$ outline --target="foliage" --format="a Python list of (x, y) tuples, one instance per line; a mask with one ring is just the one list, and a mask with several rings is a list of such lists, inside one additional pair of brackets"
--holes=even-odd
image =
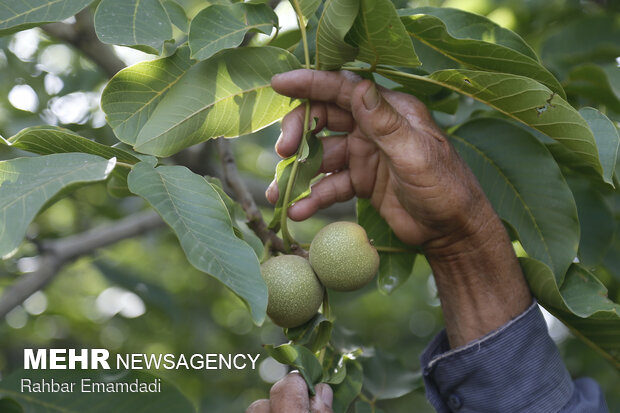
[[(265, 320), (267, 292), (257, 264), (275, 250), (273, 230), (283, 237), (281, 252), (303, 244), (336, 210), (289, 228), (285, 209), (309, 193), (322, 159), (322, 147), (306, 111), (305, 130), (298, 153), (276, 165), (272, 147), (278, 120), (301, 102), (278, 95), (269, 87), (272, 75), (306, 66), (325, 70), (346, 69), (422, 99), (473, 171), (511, 235), (529, 283), (540, 304), (564, 323), (577, 338), (569, 338), (560, 345), (572, 373), (594, 375), (605, 389), (610, 409), (620, 408), (620, 397), (611, 391), (620, 367), (620, 160), (618, 156), (620, 111), (620, 33), (616, 6), (575, 0), (458, 2), (450, 1), (290, 0), (272, 9), (267, 1), (123, 0), (10, 0), (0, 5), (0, 135), (0, 283), (5, 292), (46, 255), (46, 244), (149, 208), (156, 211), (171, 230), (150, 232), (138, 240), (125, 240), (66, 266), (44, 293), (37, 292), (9, 313), (0, 329), (0, 368), (19, 376), (19, 350), (24, 347), (108, 347), (120, 352), (264, 352), (261, 372), (152, 372), (180, 385), (152, 400), (152, 411), (194, 411), (239, 411), (259, 397), (281, 370), (275, 360), (299, 369), (311, 386), (323, 380), (334, 386), (336, 413), (425, 410), (416, 356), (440, 324), (437, 303), (425, 258), (403, 244), (365, 199), (345, 212), (364, 226), (382, 255), (377, 285), (352, 294), (331, 294), (321, 313), (302, 327), (281, 331)], [(276, 207), (256, 212), (217, 158), (227, 162), (224, 145), (214, 146), (223, 137), (234, 138), (234, 156), (245, 182), (269, 180), (275, 167), (281, 197)], [(105, 69), (88, 61), (90, 47), (126, 54), (125, 46), (153, 55), (107, 79)], [(8, 375), (0, 384), (0, 408), (29, 411), (31, 402), (14, 395)], [(126, 294), (146, 306), (140, 315), (132, 314), (129, 307), (110, 308), (109, 291)], [(78, 43), (57, 30), (93, 30), (98, 37)], [(286, 6), (296, 11), (298, 27), (285, 27)], [(105, 403), (138, 403), (129, 395), (122, 401), (105, 399)], [(30, 106), (18, 103), (18, 94), (31, 97)], [(44, 398), (40, 401), (58, 407), (64, 401)], [(263, 214), (270, 224), (258, 231)]]

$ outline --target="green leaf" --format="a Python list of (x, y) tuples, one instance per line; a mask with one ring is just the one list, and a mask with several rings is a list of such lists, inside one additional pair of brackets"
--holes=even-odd
[(610, 247), (614, 236), (614, 219), (613, 212), (600, 192), (594, 189), (587, 180), (574, 177), (567, 179), (576, 203), (581, 230), (578, 253), (579, 261), (587, 266), (595, 266), (600, 264)]
[(355, 404), (355, 409), (354, 413), (385, 413), (385, 411), (381, 409), (376, 408), (376, 406), (372, 406), (366, 402), (361, 400), (357, 400)]
[(395, 235), (393, 231), (372, 205), (368, 199), (358, 199), (357, 204), (357, 221), (366, 231), (369, 238), (375, 247), (386, 247), (405, 250), (411, 252), (379, 252), (380, 260), (379, 275), (378, 282), (379, 290), (385, 294), (389, 294), (406, 282), (411, 274), (415, 260), (416, 254), (409, 246), (398, 239)]
[(268, 345), (263, 345), (269, 355), (279, 362), (291, 366), (299, 371), (306, 382), (311, 394), (315, 395), (314, 385), (320, 381), (322, 376), (322, 368), (320, 362), (310, 350), (303, 346), (292, 344), (283, 344), (278, 346)]
[(223, 201), (215, 189), (202, 177), (181, 166), (163, 166), (156, 168), (145, 163), (138, 163), (129, 174), (128, 182), (130, 190), (148, 201), (175, 233), (190, 263), (198, 269), (218, 279), (248, 304), (255, 322), (260, 325), (265, 319), (267, 300), (267, 289), (261, 275), (257, 257), (249, 245), (235, 236), (229, 214)]
[(298, 155), (294, 155), (279, 162), (276, 168), (276, 179), (280, 195), (274, 207), (274, 215), (268, 227), (278, 232), (280, 225), (280, 221), (284, 207), (284, 196), (294, 163), (297, 162), (298, 164), (296, 177), (292, 187), (289, 199), (289, 206), (295, 202), (309, 195), (311, 191), (310, 184), (312, 180), (319, 172), (323, 156), (323, 149), (321, 140), (313, 134), (308, 134), (306, 141), (308, 148), (308, 153), (306, 159), (300, 158), (298, 160)]
[(415, 67), (421, 64), (413, 48), (412, 42), (403, 25), (391, 1), (387, 0), (360, 0), (360, 10), (347, 39), (359, 48), (357, 59), (375, 66), (380, 65), (391, 65), (407, 67)]
[(26, 128), (7, 140), (0, 139), (0, 143), (4, 143), (10, 146), (41, 155), (47, 155), (55, 153), (61, 153), (80, 152), (100, 156), (107, 159), (114, 157), (120, 162), (132, 164), (140, 162), (138, 158), (125, 150), (104, 145), (79, 135), (67, 129), (47, 125)]
[(285, 332), (286, 337), (297, 344), (304, 345), (311, 349), (311, 351), (316, 352), (324, 348), (329, 342), (333, 325), (332, 321), (328, 320), (323, 314), (317, 313), (313, 318), (303, 325), (293, 328), (286, 329)]
[(410, 82), (427, 81), (453, 90), (473, 98), (551, 137), (582, 158), (584, 163), (590, 166), (598, 175), (603, 176), (603, 170), (599, 159), (595, 139), (587, 123), (572, 106), (545, 86), (532, 79), (510, 74), (456, 69), (438, 71), (426, 77), (379, 68), (376, 72), (405, 86)]
[(62, 21), (72, 16), (80, 11), (90, 4), (94, 0), (5, 0), (0, 3), (0, 36), (6, 35), (33, 27), (41, 25), (45, 23)]
[[(516, 33), (500, 26), (484, 16), (462, 10), (446, 7), (418, 7), (420, 8), (398, 10), (399, 15), (406, 20), (419, 17), (424, 19), (433, 17), (440, 20), (444, 25), (448, 36), (455, 39), (469, 39), (493, 43), (515, 51), (534, 60), (539, 60), (533, 49)], [(432, 21), (426, 21), (427, 24)]]
[(534, 259), (528, 258), (519, 258), (520, 262), (531, 290), (541, 304), (551, 313), (568, 326), (577, 337), (583, 340), (620, 369), (620, 306), (612, 301), (607, 296), (607, 290), (596, 277), (579, 264), (572, 264), (560, 288), (556, 284), (552, 271), (544, 264)]
[(403, 396), (422, 386), (422, 375), (420, 371), (415, 372), (404, 367), (397, 358), (392, 355), (376, 350), (374, 356), (363, 359), (364, 377), (364, 388), (377, 400), (381, 400), (398, 398)]
[[(409, 35), (430, 47), (471, 69), (508, 73), (535, 79), (565, 99), (566, 95), (562, 87), (555, 77), (543, 66), (539, 62), (535, 55), (531, 55), (531, 49), (515, 34), (480, 16), (474, 17), (469, 13), (453, 9), (421, 8), (407, 11), (408, 15), (404, 15), (401, 10), (401, 18)], [(493, 33), (499, 33), (502, 40), (509, 39), (508, 44), (518, 44), (520, 50), (528, 50), (527, 55), (510, 47), (499, 44)], [(458, 36), (451, 35), (455, 31), (460, 32)], [(468, 28), (465, 32), (459, 28)]]
[(189, 46), (191, 50), (191, 59), (205, 60), (221, 50), (234, 47), (240, 45), (246, 33), (251, 30), (256, 30), (265, 34), (270, 34), (273, 28), (278, 26), (278, 17), (269, 6), (262, 4), (250, 4), (239, 3), (230, 5), (212, 5), (199, 12), (192, 21), (189, 32)]
[(109, 160), (89, 154), (69, 153), (65, 154), (55, 154), (39, 157), (19, 158), (6, 161), (0, 161), (0, 257), (7, 255), (20, 245), (28, 226), (42, 207), (62, 190), (79, 183), (94, 182), (105, 180), (116, 165), (116, 159)]
[[(19, 369), (4, 377), (0, 384), (0, 397), (10, 397), (18, 402), (26, 412), (67, 413), (109, 413), (112, 405), (115, 413), (133, 413), (138, 411), (156, 413), (173, 412), (186, 413), (192, 413), (196, 411), (193, 405), (177, 388), (174, 384), (146, 372), (111, 370), (23, 370)], [(85, 384), (102, 383), (129, 385), (136, 382), (150, 384), (154, 389), (158, 382), (160, 391), (146, 394), (146, 393), (121, 391), (113, 392), (82, 392), (81, 387), (84, 379), (91, 379)], [(48, 384), (53, 380), (57, 383), (74, 383), (74, 392), (50, 392), (30, 393), (21, 391), (21, 381), (24, 377), (30, 379), (32, 383), (41, 383), (44, 379)]]
[(316, 56), (315, 63), (319, 69), (326, 70), (331, 70), (340, 68), (345, 63), (354, 60), (358, 52), (356, 48), (344, 41), (345, 37), (352, 26), (358, 14), (359, 8), (359, 0), (326, 0), (318, 24), (316, 36)]
[(616, 127), (606, 116), (596, 109), (588, 107), (579, 110), (579, 114), (586, 120), (595, 138), (599, 154), (599, 158), (603, 168), (603, 177), (605, 182), (613, 184), (613, 177), (615, 169), (620, 141), (620, 137)]
[(95, 29), (98, 37), (103, 43), (135, 47), (148, 53), (160, 54), (163, 50), (164, 42), (173, 38), (172, 26), (167, 13), (159, 0), (102, 0), (96, 10), (94, 17)]
[(567, 269), (576, 255), (579, 241), (579, 225), (575, 203), (571, 192), (555, 161), (544, 145), (523, 129), (505, 120), (481, 118), (469, 121), (453, 132), (451, 139), (457, 151), (468, 164), (476, 176), (498, 215), (515, 229), (524, 248), (530, 256), (543, 262), (553, 269), (557, 281), (560, 285)]
[(620, 113), (620, 70), (616, 64), (602, 65), (604, 66), (588, 63), (576, 67), (569, 73), (564, 86), (567, 93), (571, 95), (577, 95), (585, 97), (595, 103), (602, 104), (617, 113)]
[(275, 74), (299, 68), (300, 64), (293, 55), (283, 50), (270, 47), (230, 49), (221, 52), (207, 61), (197, 62), (189, 59), (189, 48), (183, 46), (171, 57), (137, 64), (121, 71), (107, 84), (102, 96), (102, 107), (106, 114), (109, 123), (120, 140), (134, 146), (137, 151), (160, 156), (169, 156), (188, 146), (219, 136), (240, 136), (260, 129), (276, 121), (295, 107), (297, 102), (274, 92), (270, 85), (271, 77)]
[(184, 9), (179, 4), (172, 0), (165, 0), (162, 4), (166, 11), (172, 24), (184, 33), (188, 33), (189, 29), (189, 21)]
[(343, 381), (333, 386), (333, 401), (332, 405), (333, 413), (346, 413), (352, 402), (357, 398), (360, 393), (362, 388), (364, 375), (362, 366), (360, 362), (354, 359), (344, 357), (341, 361), (346, 372), (346, 376), (344, 377)]
[[(41, 155), (46, 155), (56, 153), (63, 153), (80, 152), (100, 156), (107, 159), (116, 157), (118, 162), (125, 164), (134, 164), (140, 162), (139, 158), (125, 150), (104, 145), (83, 137), (67, 129), (50, 126), (38, 126), (25, 129), (7, 140), (0, 138), (0, 143)], [(127, 165), (118, 165), (112, 172), (111, 178), (107, 181), (108, 189), (113, 196), (124, 197), (131, 195), (127, 186), (127, 176), (129, 172)]]
[(205, 178), (218, 193), (225, 204), (231, 218), (235, 235), (249, 244), (253, 249), (257, 257), (261, 257), (264, 251), (264, 245), (258, 236), (251, 230), (247, 224), (248, 219), (243, 209), (239, 203), (230, 198), (223, 188), (221, 181), (217, 178), (205, 176)]
[(616, 57), (620, 56), (620, 26), (617, 22), (617, 15), (613, 13), (599, 13), (597, 14), (585, 14), (574, 20), (558, 26), (553, 32), (542, 44), (540, 54), (545, 65), (562, 78), (576, 65), (580, 65), (585, 62), (594, 63), (603, 63), (614, 62)]
[(294, 11), (295, 9), (295, 2), (299, 5), (302, 15), (307, 19), (314, 15), (316, 11), (321, 4), (321, 0), (289, 0), (293, 6)]
[(24, 411), (22, 407), (13, 399), (6, 398), (2, 398), (1, 400), (0, 398), (0, 411), (1, 411), (5, 413), (24, 413)]

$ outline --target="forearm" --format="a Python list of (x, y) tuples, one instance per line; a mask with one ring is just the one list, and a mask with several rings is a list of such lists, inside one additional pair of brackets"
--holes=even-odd
[(497, 329), (524, 311), (532, 303), (532, 297), (503, 224), (486, 202), (481, 211), (477, 211), (481, 223), (477, 230), (468, 235), (450, 242), (431, 242), (425, 246), (426, 256), (433, 271), (444, 315), (447, 335), (452, 348), (464, 345)]

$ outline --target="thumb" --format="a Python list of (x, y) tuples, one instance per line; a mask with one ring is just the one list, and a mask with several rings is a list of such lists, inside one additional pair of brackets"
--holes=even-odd
[(357, 85), (352, 93), (351, 99), (352, 105), (352, 113), (360, 129), (368, 138), (372, 140), (383, 150), (389, 154), (391, 148), (395, 148), (399, 146), (398, 142), (406, 139), (411, 136), (412, 130), (408, 121), (383, 97), (375, 84), (369, 80), (364, 80)]

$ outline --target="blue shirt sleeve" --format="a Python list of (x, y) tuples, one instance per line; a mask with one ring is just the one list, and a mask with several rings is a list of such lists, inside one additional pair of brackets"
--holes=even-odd
[(497, 330), (462, 347), (450, 349), (445, 330), (436, 336), (421, 356), (427, 399), (439, 413), (462, 412), (496, 412), (509, 413), (513, 412), (570, 413), (602, 413), (609, 412), (600, 387), (591, 379), (580, 379), (573, 382), (560, 356), (557, 348), (548, 333), (545, 321), (535, 301), (526, 311)]

